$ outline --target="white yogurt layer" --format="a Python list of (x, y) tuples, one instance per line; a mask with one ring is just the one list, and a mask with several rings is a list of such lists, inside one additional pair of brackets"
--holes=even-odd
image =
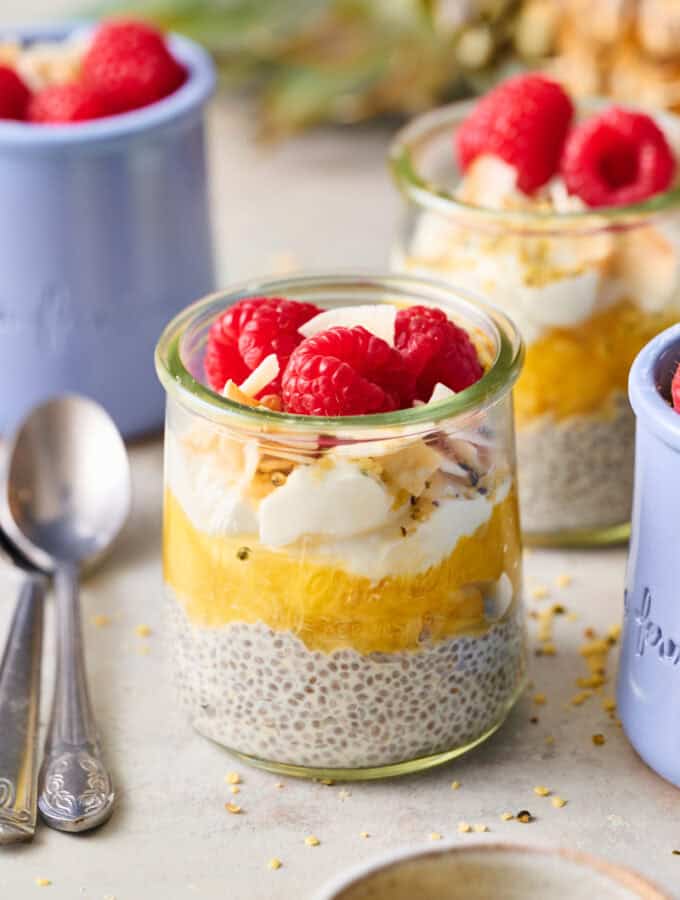
[(451, 554), (460, 539), (471, 535), (490, 518), (494, 505), (507, 497), (511, 482), (507, 481), (500, 486), (492, 500), (487, 496), (477, 495), (472, 498), (457, 496), (442, 496), (428, 518), (404, 537), (401, 531), (402, 524), (409, 520), (407, 515), (371, 532), (331, 542), (326, 541), (314, 542), (314, 554), (339, 563), (348, 571), (377, 581), (388, 576), (413, 575), (438, 564)]
[[(353, 573), (375, 580), (391, 575), (415, 574), (435, 565), (451, 554), (461, 538), (472, 534), (491, 517), (494, 505), (506, 497), (511, 486), (508, 478), (492, 495), (461, 490), (460, 485), (438, 471), (445, 458), (419, 441), (402, 451), (400, 464), (386, 457), (380, 461), (382, 479), (365, 460), (346, 459), (341, 453), (334, 460), (310, 466), (298, 465), (284, 483), (258, 502), (248, 495), (248, 487), (257, 466), (257, 447), (235, 451), (242, 455), (243, 474), (236, 478), (218, 453), (196, 451), (169, 432), (166, 441), (168, 486), (196, 529), (211, 535), (252, 536), (271, 550), (298, 548)], [(427, 483), (427, 514), (414, 520), (408, 495), (420, 496)], [(395, 492), (407, 491), (406, 501), (395, 505)]]
[[(680, 227), (656, 224), (617, 233), (593, 230), (572, 233), (520, 234), (509, 221), (507, 230), (494, 232), (429, 211), (421, 213), (409, 246), (393, 254), (394, 267), (427, 276), (436, 275), (462, 287), (487, 296), (515, 320), (527, 343), (533, 343), (554, 327), (574, 328), (622, 299), (636, 303), (644, 312), (656, 313), (677, 295), (680, 278)], [(538, 207), (560, 214), (584, 209), (580, 200), (569, 195), (560, 179), (554, 179), (535, 200), (519, 194), (511, 177), (512, 168), (490, 157), (480, 157), (463, 179), (457, 193), (464, 202), (487, 208), (519, 212)]]

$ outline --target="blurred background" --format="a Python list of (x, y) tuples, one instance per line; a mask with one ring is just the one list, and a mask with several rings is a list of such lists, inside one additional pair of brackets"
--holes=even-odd
[(538, 65), (553, 72), (576, 93), (604, 93), (658, 107), (680, 104), (680, 4), (675, 0), (343, 0), (144, 0), (93, 5), (86, 0), (3, 0), (4, 21), (118, 11), (147, 16), (173, 30), (183, 32), (207, 46), (218, 61), (225, 84), (251, 90), (257, 104), (258, 135), (272, 139), (323, 122), (350, 124), (384, 116), (410, 115), (443, 101), (482, 91), (500, 77), (521, 67)]
[(577, 94), (608, 93), (620, 99), (655, 106), (680, 107), (680, 2), (676, 0), (140, 0), (126, 3), (91, 0), (1, 0), (0, 25), (123, 12), (144, 16), (201, 41), (213, 53), (221, 72), (222, 92), (212, 111), (210, 137), (217, 253), (221, 281), (303, 266), (385, 266), (399, 201), (386, 174), (385, 157), (389, 141), (399, 123), (413, 114), (448, 100), (478, 93), (503, 76), (528, 66), (546, 68)]

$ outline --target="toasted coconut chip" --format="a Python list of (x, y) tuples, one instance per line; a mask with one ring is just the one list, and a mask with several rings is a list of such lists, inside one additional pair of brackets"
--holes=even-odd
[(455, 396), (456, 392), (451, 389), (447, 386), (440, 382), (437, 382), (433, 390), (428, 403), (434, 403)]
[(331, 328), (339, 326), (351, 328), (361, 326), (393, 347), (395, 343), (395, 328), (397, 309), (390, 304), (368, 304), (331, 309), (320, 313), (303, 324), (298, 330), (306, 338)]
[(251, 407), (258, 407), (260, 404), (250, 396), (242, 391), (230, 378), (226, 383), (222, 392), (224, 397), (234, 402)]
[(245, 394), (251, 397), (255, 396), (269, 384), (279, 375), (280, 367), (276, 354), (272, 353), (263, 359), (261, 363), (251, 373), (240, 386), (240, 390)]

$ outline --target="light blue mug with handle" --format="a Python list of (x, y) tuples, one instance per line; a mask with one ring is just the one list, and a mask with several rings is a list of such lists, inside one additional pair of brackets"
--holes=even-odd
[(629, 377), (629, 395), (636, 417), (636, 455), (632, 531), (626, 584), (624, 621), (618, 680), (618, 710), (627, 736), (643, 760), (663, 777), (680, 787), (680, 415), (669, 403), (671, 379), (680, 359), (680, 324), (676, 324), (659, 335), (642, 350), (635, 361)]
[[(216, 81), (210, 56), (193, 42), (172, 35), (169, 48), (187, 69), (187, 80), (175, 93), (152, 105), (122, 115), (70, 125), (40, 126), (3, 120), (0, 129), (0, 434), (7, 434), (31, 406), (58, 392), (74, 391), (87, 394), (105, 406), (126, 438), (139, 436), (162, 427), (165, 398), (152, 370), (155, 341), (167, 320), (193, 299), (215, 289), (204, 148), (204, 109)], [(69, 36), (68, 28), (24, 29), (18, 35), (20, 41), (59, 40)], [(18, 34), (5, 32), (0, 39), (16, 39)]]

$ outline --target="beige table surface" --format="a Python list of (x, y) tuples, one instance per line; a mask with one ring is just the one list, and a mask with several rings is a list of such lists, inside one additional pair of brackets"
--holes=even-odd
[[(579, 707), (570, 706), (578, 677), (588, 674), (579, 650), (588, 626), (602, 632), (620, 620), (625, 559), (623, 549), (588, 553), (536, 552), (526, 555), (527, 606), (536, 610), (558, 601), (578, 617), (560, 616), (555, 625), (556, 656), (532, 659), (534, 686), (498, 735), (468, 757), (425, 775), (381, 783), (327, 786), (285, 779), (284, 789), (275, 788), (279, 778), (235, 764), (226, 752), (193, 734), (177, 711), (163, 647), (160, 577), (161, 446), (153, 441), (132, 450), (135, 497), (132, 518), (116, 552), (86, 586), (83, 595), (89, 668), (97, 714), (121, 795), (114, 819), (98, 833), (74, 838), (41, 828), (32, 844), (0, 851), (0, 899), (13, 900), (41, 896), (62, 900), (115, 897), (119, 900), (178, 900), (195, 897), (240, 900), (306, 900), (325, 881), (350, 866), (403, 845), (427, 846), (432, 831), (465, 844), (505, 840), (579, 848), (637, 868), (680, 899), (680, 830), (680, 793), (645, 767), (603, 708), (603, 698), (613, 694), (613, 683)], [(256, 150), (249, 139), (253, 127), (244, 106), (217, 103), (211, 113), (211, 154), (218, 254), (223, 281), (254, 276), (294, 263), (305, 266), (384, 266), (398, 205), (383, 166), (388, 131), (320, 132), (271, 151)], [(27, 20), (49, 10), (73, 9), (73, 0), (1, 0), (0, 21)], [(235, 768), (242, 775), (241, 816), (228, 815), (223, 806), (229, 795), (223, 776)], [(12, 572), (0, 570), (0, 635), (8, 623), (15, 580)], [(537, 820), (529, 825), (500, 821), (501, 812), (531, 809)], [(545, 785), (569, 801), (561, 810), (532, 792), (535, 785)], [(52, 669), (50, 608), (44, 696), (49, 701)], [(458, 821), (487, 824), (487, 834), (458, 834)], [(569, 587), (557, 588), (556, 579), (566, 573), (574, 579)], [(284, 861), (278, 872), (266, 868), (273, 855)], [(531, 593), (544, 585), (551, 595), (539, 601)], [(146, 640), (135, 633), (141, 623), (153, 629)], [(605, 746), (593, 746), (592, 734), (605, 734)], [(320, 839), (318, 848), (303, 844), (309, 833)], [(532, 703), (536, 692), (547, 696), (544, 706)], [(96, 626), (95, 616), (110, 617), (108, 626)], [(50, 887), (38, 888), (35, 878), (50, 879)], [(608, 670), (615, 673), (615, 651)]]

